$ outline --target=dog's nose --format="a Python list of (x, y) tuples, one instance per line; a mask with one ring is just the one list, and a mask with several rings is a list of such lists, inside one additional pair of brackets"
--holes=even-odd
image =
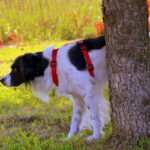
[(1, 77), (0, 82), (4, 84), (5, 80), (6, 79), (2, 78)]

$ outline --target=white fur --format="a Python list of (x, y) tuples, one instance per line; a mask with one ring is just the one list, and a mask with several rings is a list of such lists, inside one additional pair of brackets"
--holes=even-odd
[[(35, 78), (32, 82), (31, 80), (31, 85), (32, 89), (36, 96), (45, 102), (48, 102), (49, 100), (49, 92), (53, 89), (54, 85), (52, 79), (50, 66), (48, 66), (44, 72), (44, 76)], [(52, 51), (54, 48), (54, 46), (50, 46), (48, 47), (44, 50), (43, 55), (44, 57), (49, 59), (49, 61), (52, 59), (51, 54), (52, 56)]]
[(9, 72), (8, 74), (3, 77), (5, 79), (5, 83), (4, 84), (9, 87), (11, 86), (11, 77)]
[[(103, 136), (103, 132), (102, 130), (104, 126), (105, 122), (110, 120), (109, 109), (109, 105), (102, 93), (105, 86), (107, 82), (107, 74), (105, 58), (105, 46), (100, 50), (94, 50), (89, 53), (91, 59), (94, 66), (94, 70), (95, 78), (91, 77), (88, 70), (82, 71), (77, 70), (71, 63), (68, 57), (68, 52), (71, 47), (75, 45), (75, 43), (60, 47), (57, 58), (57, 71), (59, 83), (57, 90), (57, 95), (63, 96), (70, 95), (74, 105), (72, 121), (68, 138), (70, 139), (72, 136), (77, 134), (79, 130), (83, 130), (88, 128), (92, 129), (93, 126), (93, 135), (87, 138), (89, 140), (98, 139), (99, 135)], [(31, 84), (33, 90), (36, 95), (44, 101), (48, 101), (49, 98), (48, 93), (53, 89), (54, 85), (51, 75), (51, 69), (49, 65), (44, 73), (44, 77), (39, 77), (32, 81)], [(48, 47), (43, 51), (43, 56), (47, 58), (51, 61), (51, 57), (52, 51), (55, 47)]]

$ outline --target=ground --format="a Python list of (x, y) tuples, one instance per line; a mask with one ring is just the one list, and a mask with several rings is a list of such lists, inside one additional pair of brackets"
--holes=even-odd
[[(70, 128), (70, 124), (72, 115), (72, 102), (68, 98), (64, 97), (57, 97), (55, 94), (55, 90), (50, 93), (50, 100), (47, 104), (42, 102), (37, 98), (36, 98), (28, 86), (22, 85), (16, 88), (11, 88), (5, 87), (0, 84), (0, 148), (6, 150), (46, 150), (50, 149), (51, 150), (55, 149), (60, 150), (85, 150), (91, 150), (96, 149), (107, 150), (114, 150), (135, 149), (140, 150), (144, 149), (143, 142), (138, 147), (134, 148), (130, 148), (130, 144), (127, 149), (124, 143), (120, 145), (116, 138), (112, 138), (111, 133), (112, 129), (109, 122), (105, 130), (105, 140), (100, 139), (96, 141), (88, 142), (86, 140), (87, 136), (92, 133), (88, 130), (83, 132), (83, 136), (78, 136), (68, 141), (64, 140), (67, 136)], [(64, 44), (72, 42), (71, 41), (57, 42), (46, 42), (41, 44), (30, 46), (29, 45), (22, 47), (12, 47), (14, 48), (5, 47), (0, 49), (0, 77), (1, 77), (10, 71), (10, 67), (13, 60), (18, 56), (25, 53), (32, 52), (42, 51), (46, 46), (53, 44), (59, 47)], [(105, 96), (108, 100), (108, 90), (106, 89), (104, 93)], [(150, 147), (149, 141), (146, 144)]]

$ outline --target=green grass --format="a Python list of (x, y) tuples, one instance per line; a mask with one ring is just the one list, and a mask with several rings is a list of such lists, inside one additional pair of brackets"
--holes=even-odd
[(95, 0), (93, 1), (89, 0), (83, 1), (85, 0), (21, 0), (23, 1), (17, 0), (8, 0), (6, 1), (0, 1), (0, 38), (2, 38), (6, 41), (9, 34), (13, 32), (17, 33), (18, 37), (24, 40), (31, 40), (33, 41), (59, 39), (67, 40), (84, 37), (95, 36), (95, 23), (96, 23), (102, 20), (101, 4), (101, 0)]
[[(105, 140), (98, 139), (100, 140), (89, 142), (85, 141), (88, 135), (92, 134), (89, 130), (83, 132), (83, 136), (74, 137), (70, 140), (67, 141), (63, 140), (67, 137), (69, 130), (71, 121), (72, 113), (72, 103), (68, 98), (62, 97), (57, 97), (54, 90), (50, 93), (51, 97), (49, 103), (44, 103), (35, 97), (29, 87), (22, 85), (16, 88), (9, 88), (5, 87), (0, 84), (0, 149), (7, 150), (70, 150), (91, 150), (95, 149), (104, 150), (115, 150), (119, 149), (124, 150), (130, 149), (123, 146), (117, 146), (115, 140), (108, 140), (112, 130), (110, 122), (105, 132)], [(10, 71), (10, 66), (15, 57), (22, 54), (30, 52), (41, 51), (47, 46), (53, 43), (58, 47), (68, 42), (66, 41), (62, 42), (49, 42), (38, 45), (14, 48), (4, 48), (0, 49), (0, 77), (1, 77)], [(140, 142), (138, 147), (132, 148), (132, 150), (142, 150), (146, 147), (150, 148), (150, 144), (149, 140), (145, 139)], [(106, 89), (104, 94), (107, 99), (109, 98), (108, 89)]]

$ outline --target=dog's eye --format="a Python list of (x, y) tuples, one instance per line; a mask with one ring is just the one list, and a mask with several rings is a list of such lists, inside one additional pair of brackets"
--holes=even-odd
[(15, 68), (14, 67), (13, 72), (17, 72), (17, 68)]

